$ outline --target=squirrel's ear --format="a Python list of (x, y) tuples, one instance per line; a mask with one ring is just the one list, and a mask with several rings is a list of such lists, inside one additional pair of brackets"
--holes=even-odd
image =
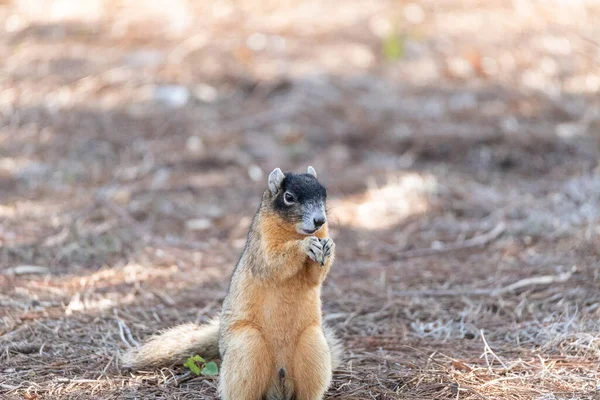
[(307, 173), (315, 177), (316, 178), (317, 178), (317, 174), (315, 169), (311, 166), (309, 166), (307, 170)]
[(270, 192), (274, 195), (278, 192), (282, 182), (285, 176), (284, 175), (280, 168), (275, 168), (270, 174), (268, 178), (268, 184)]

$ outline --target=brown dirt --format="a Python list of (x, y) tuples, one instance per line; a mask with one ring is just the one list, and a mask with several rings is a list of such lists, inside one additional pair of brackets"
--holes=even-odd
[[(339, 256), (323, 291), (325, 319), (337, 329), (347, 349), (327, 399), (600, 399), (600, 171), (599, 166), (600, 8), (594, 1), (423, 1), (414, 3), (385, 1), (275, 2), (135, 2), (94, 0), (79, 2), (18, 0), (0, 2), (0, 210), (0, 397), (34, 399), (65, 398), (215, 398), (216, 378), (192, 377), (181, 367), (135, 373), (122, 370), (117, 357), (122, 350), (162, 328), (185, 322), (204, 322), (217, 313), (269, 171), (277, 166), (298, 172), (313, 164), (328, 187), (332, 232)], [(160, 97), (174, 90), (184, 91), (182, 104), (168, 105)]]

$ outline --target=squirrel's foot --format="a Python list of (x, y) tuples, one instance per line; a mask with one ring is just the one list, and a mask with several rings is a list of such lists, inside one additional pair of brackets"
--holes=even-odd
[(323, 264), (324, 260), (323, 255), (323, 247), (321, 242), (318, 237), (313, 236), (309, 236), (303, 240), (303, 245), (305, 253), (314, 261)]
[(322, 266), (328, 258), (334, 253), (335, 245), (335, 244), (331, 238), (321, 238), (320, 242), (322, 246), (323, 252), (322, 251), (323, 257), (321, 262)]

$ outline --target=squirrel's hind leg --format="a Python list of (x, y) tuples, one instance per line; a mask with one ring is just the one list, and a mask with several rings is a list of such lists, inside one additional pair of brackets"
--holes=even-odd
[(253, 327), (243, 326), (227, 333), (227, 350), (223, 357), (221, 366), (219, 386), (219, 392), (222, 400), (254, 400), (263, 398), (272, 379), (274, 364), (268, 348), (260, 331)]
[(306, 329), (299, 338), (294, 357), (293, 372), (297, 400), (321, 400), (329, 386), (332, 378), (332, 369), (330, 349), (321, 327), (316, 324)]

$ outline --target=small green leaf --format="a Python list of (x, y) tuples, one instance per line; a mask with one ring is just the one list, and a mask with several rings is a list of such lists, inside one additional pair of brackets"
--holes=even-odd
[(218, 375), (218, 368), (216, 363), (214, 362), (207, 362), (201, 372), (202, 375), (207, 376), (213, 376)]
[(188, 361), (183, 365), (186, 367), (190, 369), (190, 371), (196, 375), (200, 375), (201, 371), (199, 367), (197, 366), (195, 362), (190, 359), (188, 359)]
[(392, 61), (397, 60), (402, 58), (404, 54), (404, 37), (397, 35), (392, 35), (384, 40), (383, 45), (383, 54), (387, 60)]
[(189, 358), (188, 360), (190, 359), (197, 363), (205, 363), (206, 361), (201, 356), (197, 355), (194, 356)]
[(186, 367), (190, 369), (190, 371), (196, 375), (200, 375), (201, 371), (197, 363), (204, 363), (205, 361), (201, 356), (197, 355), (194, 356), (189, 358), (188, 358), (184, 365), (184, 367)]

